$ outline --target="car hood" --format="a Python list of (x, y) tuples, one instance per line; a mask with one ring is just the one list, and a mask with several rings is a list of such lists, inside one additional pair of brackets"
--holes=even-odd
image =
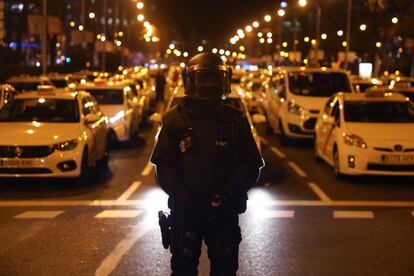
[(389, 123), (385, 124), (371, 123), (347, 123), (346, 126), (347, 131), (351, 134), (355, 134), (368, 141), (414, 141), (414, 123)]
[(293, 102), (293, 101), (297, 104), (303, 108), (307, 110), (317, 110), (321, 111), (322, 110), (329, 99), (329, 97), (307, 97), (292, 95), (290, 95), (289, 100)]
[(103, 114), (109, 118), (116, 116), (118, 113), (124, 110), (124, 106), (122, 105), (100, 105), (100, 110), (101, 110)]
[(0, 123), (0, 129), (3, 129), (0, 133), (0, 145), (48, 145), (57, 142), (61, 142), (77, 138), (82, 131), (80, 123), (38, 123), (20, 122), (13, 123), (7, 122), (9, 123)]

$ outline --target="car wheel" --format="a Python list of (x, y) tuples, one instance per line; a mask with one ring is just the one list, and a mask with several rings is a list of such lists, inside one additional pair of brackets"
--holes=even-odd
[(117, 136), (114, 130), (112, 129), (110, 129), (108, 135), (108, 142), (110, 146), (115, 145), (119, 143)]
[(269, 136), (274, 134), (274, 131), (269, 122), (268, 116), (266, 116), (266, 126), (265, 131), (266, 135), (270, 135)]
[(314, 142), (314, 157), (317, 162), (321, 162), (322, 160), (318, 152), (317, 138), (315, 135)]
[(83, 152), (82, 157), (81, 165), (80, 174), (76, 181), (77, 183), (82, 185), (86, 184), (89, 176), (89, 170), (90, 168), (89, 163), (88, 150), (86, 147)]
[(280, 137), (280, 143), (282, 146), (286, 146), (290, 145), (290, 140), (286, 135), (284, 130), (283, 125), (281, 121), (279, 121)]
[(100, 168), (107, 168), (109, 163), (110, 153), (108, 148), (108, 144), (106, 142), (104, 154), (102, 158), (101, 159), (97, 161), (97, 166)]
[(336, 147), (334, 149), (333, 156), (334, 170), (334, 174), (337, 179), (343, 179), (344, 175), (341, 173), (340, 168), (340, 162), (339, 153)]

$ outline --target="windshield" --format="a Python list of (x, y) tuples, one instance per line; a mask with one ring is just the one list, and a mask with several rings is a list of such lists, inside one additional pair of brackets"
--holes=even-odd
[(94, 89), (92, 90), (88, 90), (89, 93), (94, 96), (97, 101), (99, 105), (121, 105), (124, 103), (124, 99), (123, 90), (119, 89), (115, 90), (105, 89)]
[(346, 122), (356, 122), (383, 123), (414, 123), (414, 107), (411, 103), (407, 102), (384, 102), (362, 101), (349, 101), (345, 103), (345, 110), (344, 114)]
[(52, 83), (55, 87), (60, 88), (66, 88), (68, 83), (65, 79), (58, 79), (54, 80), (51, 80)]
[(410, 99), (410, 101), (414, 102), (414, 91), (407, 91), (402, 90), (398, 91), (398, 93), (402, 94), (406, 97)]
[(321, 97), (329, 97), (338, 92), (351, 92), (351, 88), (346, 74), (340, 73), (330, 73), (308, 72), (294, 72), (289, 74), (289, 86), (290, 90), (293, 94), (302, 96)]
[(33, 91), (37, 90), (37, 87), (42, 84), (39, 82), (12, 82), (14, 83), (9, 83), (18, 91)]
[(77, 101), (73, 100), (51, 99), (42, 99), (35, 98), (31, 99), (15, 99), (4, 107), (0, 112), (0, 122), (30, 122), (34, 121), (41, 122), (57, 122), (62, 123), (79, 122), (79, 115)]

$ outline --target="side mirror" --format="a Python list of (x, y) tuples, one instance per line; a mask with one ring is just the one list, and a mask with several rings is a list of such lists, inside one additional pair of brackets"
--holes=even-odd
[(265, 116), (262, 114), (254, 114), (252, 117), (252, 119), (255, 125), (256, 124), (261, 124), (266, 122), (267, 121)]
[(160, 124), (162, 123), (162, 117), (160, 113), (154, 113), (149, 117), (149, 121), (152, 123), (161, 125)]
[(85, 124), (91, 124), (97, 122), (101, 117), (100, 115), (96, 114), (89, 114), (85, 116), (84, 120)]

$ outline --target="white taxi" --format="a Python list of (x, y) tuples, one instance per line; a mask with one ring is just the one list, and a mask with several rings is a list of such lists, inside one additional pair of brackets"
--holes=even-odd
[(279, 70), (276, 76), (272, 79), (273, 89), (268, 89), (265, 105), (265, 111), (268, 122), (268, 128), (269, 132), (276, 131), (280, 133), (280, 139), (282, 144), (287, 142), (292, 138), (313, 138), (316, 120), (329, 97), (338, 92), (352, 92), (352, 87), (348, 76), (345, 71), (325, 68), (292, 68)]
[(109, 155), (106, 142), (107, 134), (107, 127), (105, 118), (99, 109), (97, 102), (90, 94), (83, 92), (67, 92), (50, 88), (42, 88), (38, 91), (22, 93), (9, 102), (0, 112), (0, 166), (0, 177), (9, 177), (76, 178), (85, 180), (90, 166), (95, 165), (107, 166)]
[(315, 147), (315, 155), (317, 159), (321, 158), (334, 168), (335, 175), (339, 178), (344, 175), (414, 175), (414, 107), (405, 96), (395, 93), (387, 93), (381, 90), (372, 90), (362, 94), (348, 94), (340, 93), (331, 97), (316, 124)]
[(98, 79), (93, 82), (82, 83), (77, 85), (77, 90), (84, 90), (90, 93), (97, 101), (104, 115), (108, 117), (108, 123), (110, 143), (129, 141), (138, 133), (141, 120), (141, 113), (139, 105), (139, 99), (134, 95), (132, 90), (126, 82), (115, 82), (102, 79)]

